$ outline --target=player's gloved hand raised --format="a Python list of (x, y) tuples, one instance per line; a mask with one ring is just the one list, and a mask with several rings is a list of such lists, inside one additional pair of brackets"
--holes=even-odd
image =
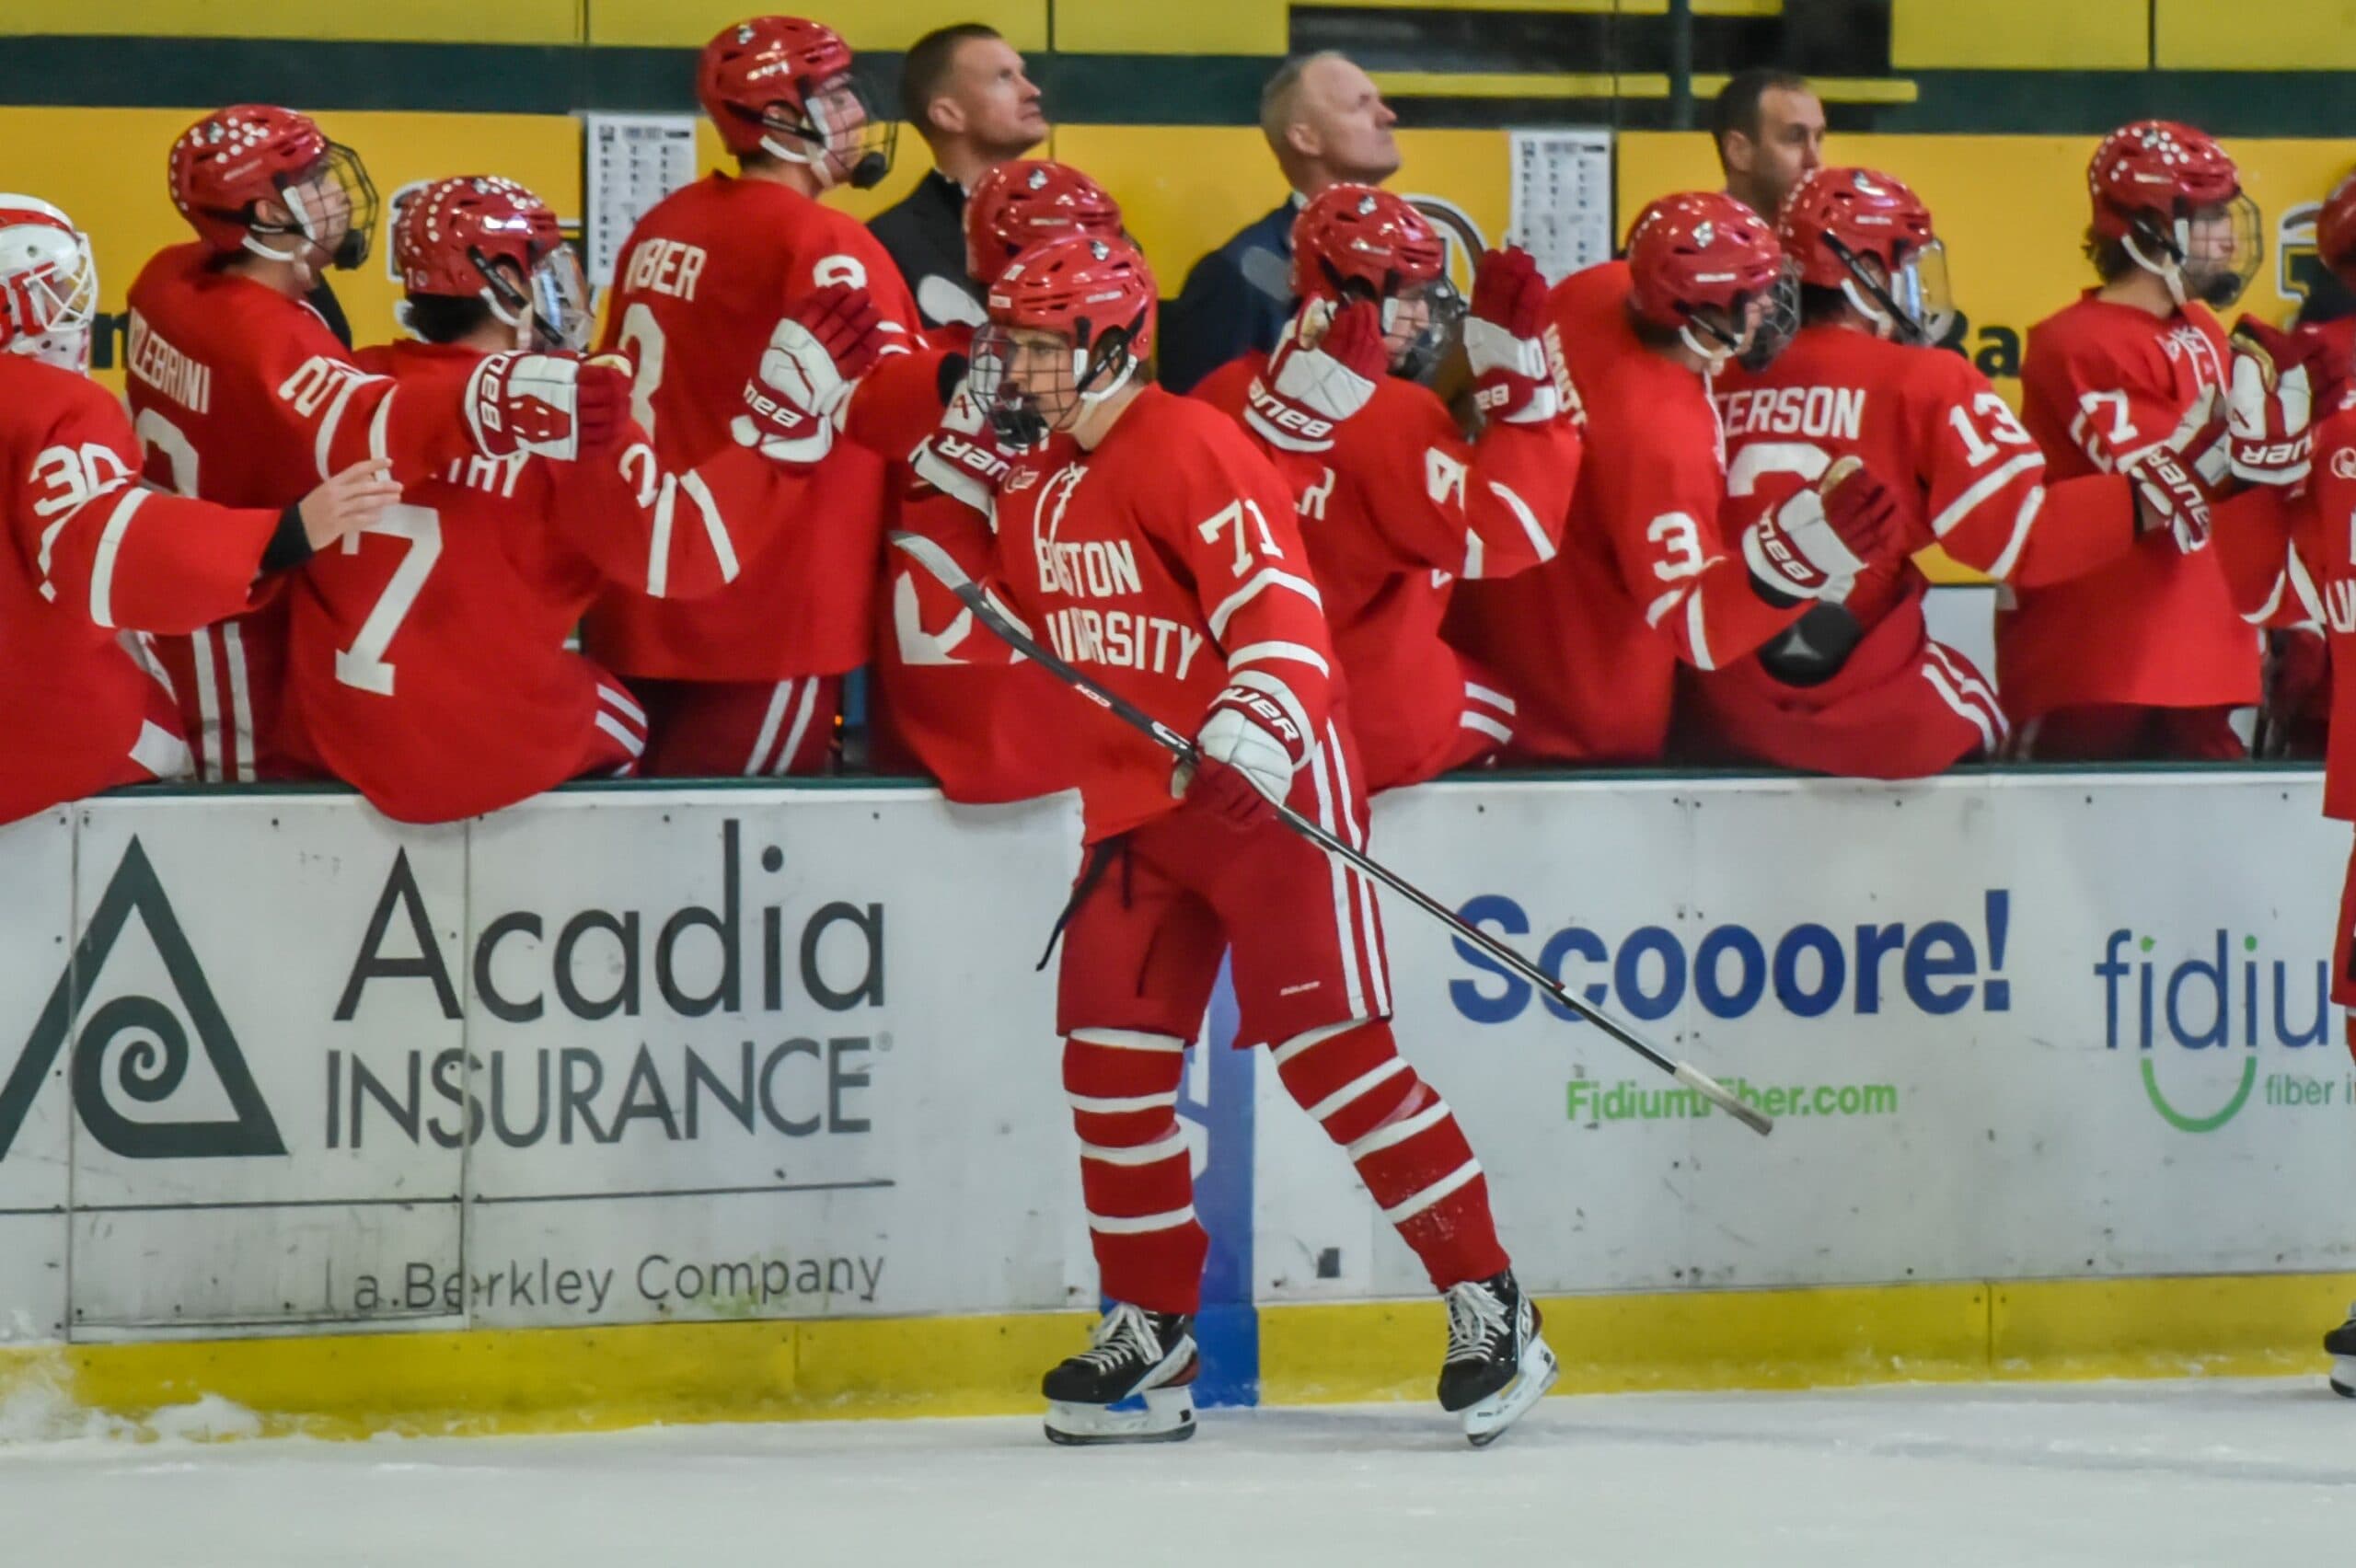
[(2313, 332), (2285, 332), (2245, 315), (2232, 331), (2234, 359), (2227, 410), (2232, 473), (2248, 484), (2292, 488), (2307, 478), (2311, 464), (2314, 400), (2309, 365), (2326, 352), (2322, 339)]
[(1474, 380), (1475, 403), (1487, 417), (1519, 424), (1533, 424), (1578, 415), (1578, 403), (1559, 350), (1543, 317), (1547, 286), (1533, 259), (1519, 248), (1484, 251), (1475, 271), (1472, 301), (1462, 334), (1468, 364)]
[(911, 467), (918, 478), (987, 516), (991, 513), (998, 489), (1011, 467), (1011, 455), (979, 400), (972, 395), (968, 379), (961, 378), (951, 395), (940, 424), (911, 457)]
[(2222, 481), (2230, 471), (2230, 430), (2220, 430), (2218, 418), (2219, 390), (2213, 386), (2202, 386), (2168, 438), (2141, 452), (2119, 470), (2136, 488), (2138, 535), (2167, 531), (2179, 552), (2189, 554), (2206, 547), (2212, 531), (2210, 485)]
[(630, 386), (627, 376), (609, 365), (586, 363), (575, 355), (515, 352), (487, 356), (472, 372), (466, 388), (466, 416), (478, 450), (490, 457), (507, 457), (522, 454), (569, 461), (595, 458), (617, 447), (627, 421)]
[(747, 412), (733, 419), (731, 432), (739, 444), (757, 447), (765, 456), (785, 463), (814, 465), (831, 450), (836, 419), (858, 380), (871, 370), (888, 344), (886, 328), (866, 290), (836, 283), (803, 296), (774, 329), (756, 372), (743, 390)]
[(1215, 698), (1195, 739), (1195, 757), (1180, 765), (1172, 778), (1173, 792), (1206, 807), (1231, 826), (1242, 831), (1266, 820), (1289, 793), (1293, 777), (1307, 757), (1308, 737), (1275, 698), (1255, 688), (1230, 686)]
[(1372, 304), (1359, 300), (1336, 310), (1332, 301), (1315, 300), (1304, 304), (1285, 329), (1264, 373), (1253, 378), (1244, 416), (1250, 428), (1273, 446), (1296, 453), (1330, 450), (1338, 426), (1365, 408), (1390, 364), (1379, 313)]
[(1895, 549), (1900, 534), (1896, 496), (1853, 455), (1832, 464), (1814, 487), (1802, 488), (1754, 522), (1741, 537), (1745, 560), (1755, 579), (1770, 590), (1792, 597), (1838, 603), (1846, 598), (1860, 572)]

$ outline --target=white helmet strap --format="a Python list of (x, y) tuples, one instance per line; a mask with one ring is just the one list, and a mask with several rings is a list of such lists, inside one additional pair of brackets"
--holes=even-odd
[(2181, 308), (2189, 303), (2179, 257), (2183, 254), (2189, 240), (2188, 226), (2179, 219), (2177, 224), (2177, 236), (2175, 253), (2156, 262), (2145, 254), (2132, 232), (2122, 237), (2122, 246), (2131, 259), (2141, 268), (2161, 278), (2175, 303)]

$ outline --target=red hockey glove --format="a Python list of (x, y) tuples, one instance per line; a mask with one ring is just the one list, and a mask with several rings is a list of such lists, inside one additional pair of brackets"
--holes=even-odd
[(2234, 356), (2228, 407), (2228, 430), (2232, 473), (2246, 483), (2276, 487), (2295, 487), (2306, 478), (2311, 466), (2313, 400), (2309, 364), (2326, 353), (2324, 341), (2314, 332), (2284, 332), (2245, 315), (2232, 331)]
[(1196, 738), (1196, 756), (1193, 764), (1182, 764), (1173, 778), (1173, 789), (1189, 800), (1203, 804), (1232, 827), (1243, 831), (1267, 819), (1289, 793), (1293, 776), (1307, 757), (1309, 738), (1286, 704), (1268, 692), (1239, 685), (1227, 687), (1213, 701)]
[(831, 450), (836, 417), (859, 379), (871, 370), (888, 341), (885, 326), (866, 290), (835, 283), (803, 297), (775, 327), (756, 375), (745, 384), (744, 399), (748, 411), (732, 421), (732, 433), (739, 444), (756, 447), (773, 460), (798, 465), (814, 465)]
[(1838, 603), (1850, 594), (1857, 573), (1892, 551), (1900, 537), (1896, 496), (1853, 455), (1835, 461), (1814, 488), (1803, 488), (1751, 525), (1741, 538), (1745, 560), (1755, 578), (1773, 591), (1786, 595)]
[(618, 444), (628, 417), (630, 383), (619, 371), (605, 365), (591, 365), (572, 355), (510, 352), (487, 356), (470, 375), (466, 390), (467, 420), (478, 450), (489, 457), (509, 457), (520, 453), (565, 460), (583, 460), (602, 455)]
[(1306, 303), (1287, 326), (1265, 372), (1251, 382), (1245, 412), (1246, 425), (1273, 446), (1293, 452), (1318, 452), (1331, 449), (1337, 426), (1365, 408), (1389, 367), (1379, 312), (1369, 302), (1355, 302), (1335, 312), (1330, 301)]
[(1534, 424), (1576, 415), (1578, 406), (1560, 350), (1559, 339), (1544, 320), (1546, 284), (1533, 259), (1519, 248), (1484, 251), (1475, 271), (1472, 305), (1464, 327), (1464, 347), (1474, 382), (1476, 405), (1489, 417), (1514, 423)]

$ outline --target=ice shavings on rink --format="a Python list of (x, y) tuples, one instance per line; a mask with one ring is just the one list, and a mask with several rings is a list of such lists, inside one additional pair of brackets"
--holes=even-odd
[(1593, 1397), (1549, 1400), (1496, 1448), (1474, 1454), (1437, 1411), (1403, 1406), (1207, 1412), (1192, 1443), (1147, 1449), (1051, 1449), (1032, 1420), (709, 1426), (563, 1438), (133, 1443), (105, 1436), (0, 1447), (0, 1505), (27, 1560), (87, 1568), (673, 1568), (722, 1562), (1242, 1564), (1370, 1568), (1464, 1562), (1729, 1568), (2297, 1564), (2343, 1562), (2356, 1528), (2356, 1406), (2305, 1379), (1899, 1388), (1817, 1393)]

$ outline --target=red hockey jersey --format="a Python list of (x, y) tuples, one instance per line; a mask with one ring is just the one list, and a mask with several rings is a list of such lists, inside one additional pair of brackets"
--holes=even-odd
[[(692, 472), (664, 468), (641, 432), (629, 432), (613, 456), (589, 463), (471, 457), (411, 485), (377, 525), (314, 558), (293, 587), (288, 697), (289, 746), (357, 788), (388, 816), (415, 823), (454, 820), (506, 806), (575, 776), (598, 729), (633, 753), (643, 721), (593, 663), (563, 647), (583, 612), (602, 588), (670, 601), (708, 594), (736, 579), (783, 521), (798, 514), (802, 477), (732, 442)], [(363, 367), (409, 390), (469, 373), (480, 355), (468, 349), (407, 343), (362, 354)]]
[(1550, 563), (1503, 582), (1462, 584), (1445, 625), (1449, 640), (1498, 674), (1519, 709), (1509, 757), (1594, 763), (1645, 763), (1659, 759), (1669, 732), (1678, 661), (1706, 670), (1744, 655), (1796, 620), (1805, 605), (1773, 606), (1757, 594), (1738, 549), (1728, 548), (1721, 525), (1746, 524), (1763, 502), (1727, 503), (1723, 442), (1704, 379), (1644, 347), (1627, 322), (1625, 266), (1615, 263), (1568, 278), (1551, 294), (1548, 306), (1588, 416), (1585, 453), (1560, 555)]
[[(2049, 586), (2009, 589), (2001, 599), (1996, 628), (1999, 686), (2015, 724), (2061, 708), (2093, 705), (2190, 708), (2254, 704), (2259, 697), (2259, 638), (2235, 612), (2216, 554), (2205, 548), (2187, 555), (2161, 530), (2096, 571)], [(2138, 308), (2101, 301), (2091, 292), (2031, 329), (2023, 371), (2023, 422), (2040, 446), (2053, 479), (2115, 471), (2155, 444), (2179, 442), (2186, 464), (2213, 484), (2224, 474), (2222, 432), (2231, 357), (2215, 317), (2198, 305), (2164, 320)]]
[[(236, 507), (282, 509), (352, 463), (375, 455), (406, 483), (471, 453), (473, 444), (463, 417), (463, 386), (455, 383), (395, 398), (392, 382), (365, 375), (309, 305), (221, 270), (210, 248), (194, 242), (160, 252), (144, 268), (130, 291), (127, 391), (150, 480), (178, 493)], [(274, 594), (248, 614), (156, 644), (156, 652), (172, 684), (201, 777), (212, 781), (248, 781), (286, 773), (273, 744), (284, 670), (285, 608)]]
[(1766, 370), (1753, 375), (1732, 367), (1715, 383), (1715, 397), (1727, 441), (1729, 493), (1751, 495), (1768, 475), (1789, 473), (1812, 483), (1839, 456), (1856, 455), (1894, 489), (1905, 537), (1897, 555), (1862, 574), (1845, 606), (1866, 628), (1925, 584), (1912, 556), (1936, 543), (1958, 562), (1997, 579), (2032, 587), (2074, 576), (2126, 551), (2137, 537), (2132, 487), (2120, 476), (2090, 475), (2049, 485), (2045, 455), (1983, 375), (1962, 355), (1938, 349), (1888, 341), (1844, 327), (1824, 325), (1805, 329)]
[[(868, 289), (885, 320), (913, 333), (918, 312), (895, 267), (866, 229), (849, 217), (772, 181), (714, 174), (663, 200), (635, 228), (624, 251), (609, 306), (603, 347), (627, 355), (634, 366), (634, 411), (667, 469), (687, 470), (731, 443), (729, 429), (776, 323), (795, 298), (837, 282)], [(583, 628), (589, 653), (620, 674), (664, 680), (760, 681), (846, 672), (864, 662), (871, 643), (873, 587), (880, 569), (888, 490), (884, 458), (844, 441), (814, 475), (794, 526), (728, 588), (695, 604), (671, 604), (620, 591), (600, 598)]]
[(114, 786), (179, 773), (187, 753), (162, 689), (123, 645), (121, 629), (179, 634), (247, 608), (281, 508), (230, 510), (153, 491), (137, 481), (140, 455), (130, 422), (110, 393), (80, 375), (17, 355), (0, 353), (0, 505), (6, 508), (6, 538), (0, 549), (0, 824)]
[[(1320, 734), (1341, 686), (1323, 612), (1285, 486), (1253, 442), (1215, 408), (1147, 386), (1092, 451), (1058, 442), (1016, 460), (997, 495), (994, 541), (979, 542), (980, 519), (929, 513), (932, 525), (965, 528), (964, 551), (985, 551), (996, 566), (989, 583), (1038, 639), (1117, 694), (1189, 734), (1233, 673), (1253, 669), (1307, 736)], [(1067, 777), (1082, 790), (1086, 837), (1091, 843), (1126, 832), (1172, 810), (1172, 757), (1151, 741), (1067, 691), (1057, 736)], [(991, 635), (978, 627), (952, 651)]]
[(2324, 810), (2327, 816), (2356, 822), (2356, 680), (2339, 678), (2356, 669), (2356, 411), (2342, 410), (2316, 428), (2311, 478), (2304, 492), (2292, 497), (2270, 489), (2254, 489), (2222, 504), (2216, 511), (2215, 548), (2239, 610), (2248, 623), (2260, 624), (2285, 617), (2319, 622), (2328, 641), (2334, 675), (2326, 767)]
[[(1498, 719), (1468, 704), (1468, 688), (1494, 686), (1495, 677), (1465, 662), (1441, 640), (1440, 626), (1457, 582), (1507, 577), (1556, 557), (1582, 458), (1578, 429), (1567, 420), (1534, 427), (1492, 421), (1477, 442), (1466, 442), (1441, 399), (1422, 385), (1385, 376), (1366, 407), (1339, 426), (1330, 451), (1292, 453), (1261, 444), (1292, 487), (1302, 534), (1351, 690), (1350, 719), (1369, 793), (1432, 778), (1469, 750), (1466, 725), (1498, 727)], [(1191, 392), (1242, 421), (1253, 381), (1265, 371), (1266, 356), (1250, 353), (1215, 371)]]

